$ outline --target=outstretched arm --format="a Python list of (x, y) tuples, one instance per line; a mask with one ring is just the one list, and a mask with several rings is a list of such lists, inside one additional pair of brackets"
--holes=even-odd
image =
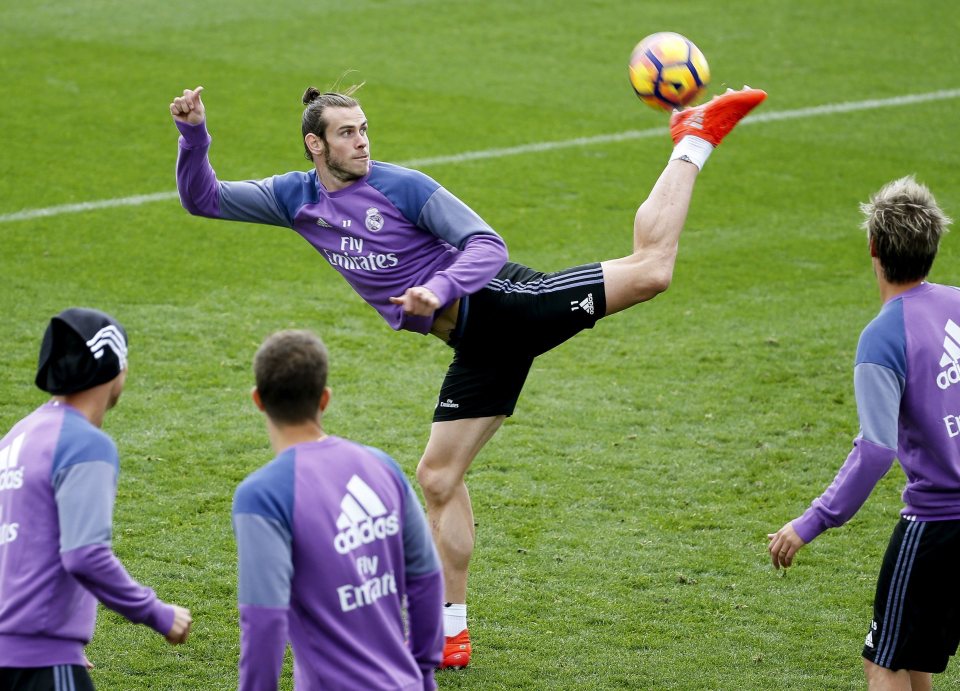
[(205, 108), (201, 98), (202, 85), (192, 90), (188, 89), (170, 103), (170, 112), (180, 133), (176, 175), (178, 190), (182, 206), (192, 214), (206, 217), (290, 227), (292, 220), (278, 200), (274, 185), (282, 176), (258, 181), (252, 180), (228, 182), (219, 180), (208, 159), (211, 138), (206, 127)]
[(202, 85), (193, 90), (185, 89), (182, 96), (175, 98), (170, 105), (170, 112), (181, 135), (179, 142), (179, 150), (176, 172), (177, 186), (182, 206), (191, 214), (215, 218), (220, 217), (220, 207), (219, 184), (215, 173), (208, 159), (208, 152), (211, 140), (206, 128), (205, 119), (205, 108), (201, 98)]

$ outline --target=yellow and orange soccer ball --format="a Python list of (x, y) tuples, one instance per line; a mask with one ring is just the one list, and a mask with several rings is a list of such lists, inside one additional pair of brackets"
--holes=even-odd
[(632, 52), (629, 63), (629, 75), (631, 84), (636, 94), (643, 102), (656, 109), (671, 110), (685, 106), (693, 101), (704, 91), (710, 80), (709, 66), (703, 54), (695, 44), (680, 34), (669, 32), (660, 32), (648, 36), (638, 43)]

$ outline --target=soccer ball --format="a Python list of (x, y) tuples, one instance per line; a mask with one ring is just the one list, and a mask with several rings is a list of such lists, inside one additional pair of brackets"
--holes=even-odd
[(631, 84), (638, 97), (648, 105), (656, 109), (670, 110), (682, 107), (694, 100), (706, 87), (710, 79), (709, 67), (703, 54), (690, 40), (679, 34), (670, 32), (659, 32), (646, 37), (634, 48), (629, 61), (629, 75)]

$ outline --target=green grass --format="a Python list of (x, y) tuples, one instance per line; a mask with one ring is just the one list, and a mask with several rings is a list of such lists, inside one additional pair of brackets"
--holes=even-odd
[[(465, 673), (440, 675), (441, 688), (848, 689), (861, 685), (859, 650), (869, 622), (875, 575), (900, 504), (901, 470), (892, 470), (854, 521), (807, 546), (786, 578), (775, 575), (765, 555), (765, 535), (796, 515), (831, 481), (857, 431), (851, 367), (858, 333), (879, 308), (856, 205), (887, 180), (912, 172), (931, 185), (948, 214), (960, 215), (956, 132), (960, 98), (939, 102), (754, 124), (737, 132), (712, 156), (698, 184), (671, 290), (652, 302), (611, 318), (537, 361), (517, 410), (474, 465), (469, 480), (479, 526), (469, 599), (476, 658)], [(640, 105), (629, 90), (624, 62), (636, 40), (657, 30), (676, 30), (691, 36), (709, 57), (716, 91), (746, 83), (769, 90), (764, 113), (960, 87), (960, 7), (948, 2), (703, 2), (383, 2), (117, 2), (84, 1), (0, 6), (0, 66), (6, 76), (7, 104), (1, 111), (0, 213), (172, 190), (176, 137), (166, 106), (183, 88), (204, 84), (216, 168), (224, 179), (258, 177), (305, 166), (299, 136), (300, 93), (355, 69), (377, 159), (399, 161), (662, 127), (666, 118)], [(432, 402), (451, 353), (435, 340), (391, 332), (300, 238), (285, 230), (196, 220), (169, 201), (0, 224), (0, 302), (7, 324), (0, 378), (0, 427), (6, 428), (45, 399), (31, 384), (40, 335), (49, 316), (69, 305), (95, 305), (121, 318), (131, 335), (131, 374), (123, 402), (105, 421), (123, 457), (113, 545), (133, 576), (193, 611), (196, 631), (185, 647), (171, 648), (153, 633), (104, 610), (88, 652), (103, 690), (235, 688), (238, 638), (230, 501), (237, 482), (271, 457), (263, 424), (248, 398), (252, 354), (268, 332), (289, 326), (315, 328), (331, 347), (334, 397), (327, 430), (382, 447), (411, 475), (428, 434)], [(515, 260), (549, 271), (629, 252), (632, 217), (671, 151), (666, 136), (423, 167), (503, 233)], [(947, 237), (931, 279), (959, 284), (957, 240)], [(960, 684), (956, 667), (939, 684)]]

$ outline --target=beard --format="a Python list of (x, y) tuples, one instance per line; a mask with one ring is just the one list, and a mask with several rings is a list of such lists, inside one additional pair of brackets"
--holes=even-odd
[(351, 182), (359, 179), (365, 176), (369, 169), (369, 158), (363, 165), (352, 159), (346, 159), (333, 155), (328, 147), (324, 151), (324, 164), (333, 177), (342, 182)]

